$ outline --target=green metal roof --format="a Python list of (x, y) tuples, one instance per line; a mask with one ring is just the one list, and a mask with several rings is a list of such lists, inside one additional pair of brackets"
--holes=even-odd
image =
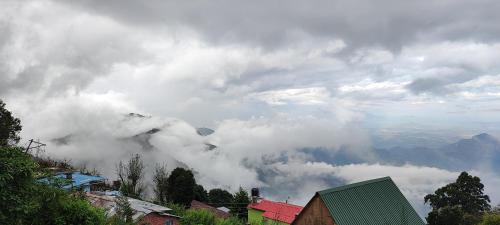
[(334, 188), (318, 192), (320, 197), (327, 207), (335, 221), (337, 225), (425, 225), (425, 224), (389, 176), (383, 178), (375, 179)]

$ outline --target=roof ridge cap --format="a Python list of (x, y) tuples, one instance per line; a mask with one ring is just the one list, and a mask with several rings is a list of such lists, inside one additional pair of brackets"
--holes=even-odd
[(390, 177), (391, 176), (386, 176), (384, 177), (383, 177), (367, 180), (353, 183), (340, 186), (324, 190), (316, 192), (320, 195), (320, 196), (326, 194), (341, 191), (359, 187), (364, 185), (376, 183), (384, 181), (390, 181), (394, 183)]
[(275, 201), (264, 199), (262, 199), (262, 201), (266, 201), (272, 203), (279, 204), (287, 206), (290, 206), (303, 208), (303, 206), (293, 204), (284, 202)]

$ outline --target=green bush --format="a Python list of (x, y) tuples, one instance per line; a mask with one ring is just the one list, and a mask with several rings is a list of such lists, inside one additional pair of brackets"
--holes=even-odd
[(5, 222), (5, 224), (22, 224), (25, 219), (29, 218), (29, 213), (33, 210), (34, 204), (32, 197), (34, 188), (34, 180), (33, 175), (37, 165), (32, 161), (30, 156), (18, 148), (8, 147), (0, 147), (0, 221)]
[(500, 225), (500, 214), (496, 213), (487, 213), (483, 216), (482, 221), (479, 225)]
[(184, 217), (180, 220), (181, 225), (216, 225), (216, 217), (210, 212), (206, 210), (187, 210), (184, 215)]
[(221, 219), (217, 220), (216, 225), (244, 225), (246, 224), (243, 220), (239, 219), (236, 217), (230, 217), (232, 218), (225, 219)]
[(62, 204), (62, 209), (59, 218), (60, 221), (64, 222), (60, 224), (68, 224), (66, 225), (75, 224), (99, 225), (104, 224), (106, 218), (103, 210), (92, 207), (87, 201), (79, 199), (71, 198), (67, 198), (68, 201)]
[(44, 184), (36, 182), (33, 175), (37, 165), (28, 154), (24, 153), (22, 149), (9, 147), (0, 147), (0, 220), (2, 224), (7, 224), (11, 225), (22, 224), (43, 225), (47, 224), (62, 225), (78, 224), (87, 225), (99, 225), (105, 223), (105, 215), (102, 210), (94, 208), (85, 200), (74, 196), (69, 192)]
[(186, 207), (182, 205), (173, 203), (167, 203), (166, 206), (167, 207), (171, 209), (172, 209), (172, 214), (182, 217), (183, 217), (186, 212)]
[(181, 225), (245, 225), (244, 221), (237, 218), (238, 217), (233, 217), (226, 219), (220, 219), (216, 218), (214, 214), (206, 210), (199, 210), (201, 209), (193, 210), (186, 210), (183, 217), (180, 221)]

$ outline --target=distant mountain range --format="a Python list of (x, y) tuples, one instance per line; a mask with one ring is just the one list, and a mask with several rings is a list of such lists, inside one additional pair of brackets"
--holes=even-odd
[[(485, 169), (500, 172), (500, 142), (493, 136), (483, 133), (467, 139), (462, 139), (456, 142), (438, 147), (427, 147), (411, 146), (413, 147), (400, 146), (389, 148), (374, 148), (375, 157), (372, 162), (386, 163), (400, 165), (408, 163), (415, 165), (436, 167), (455, 171), (477, 169)], [(339, 165), (343, 164), (358, 163), (363, 162), (364, 160), (350, 153), (349, 149), (341, 148), (335, 151), (327, 149), (317, 148), (312, 149), (304, 149), (303, 151), (312, 155), (315, 160), (322, 161)], [(421, 146), (427, 146), (423, 142)]]

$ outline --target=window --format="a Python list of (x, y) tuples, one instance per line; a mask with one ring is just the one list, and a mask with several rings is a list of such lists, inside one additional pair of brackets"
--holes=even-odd
[(165, 222), (165, 225), (174, 225), (173, 221), (171, 219), (167, 219)]

